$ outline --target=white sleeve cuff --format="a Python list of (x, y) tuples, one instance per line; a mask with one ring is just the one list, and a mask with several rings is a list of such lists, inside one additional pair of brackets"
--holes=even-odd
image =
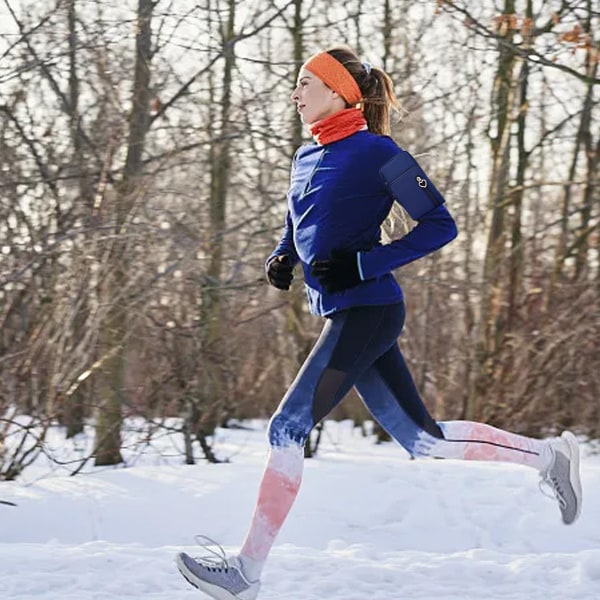
[(361, 257), (361, 253), (357, 251), (357, 263), (359, 276), (361, 280), (361, 281), (365, 281), (365, 279), (363, 271)]

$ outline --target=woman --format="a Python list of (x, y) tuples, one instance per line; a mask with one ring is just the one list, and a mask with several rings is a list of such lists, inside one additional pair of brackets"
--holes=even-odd
[(214, 598), (252, 600), (258, 595), (261, 573), (273, 542), (297, 495), (303, 470), (303, 446), (310, 432), (354, 386), (371, 413), (395, 440), (413, 456), (514, 462), (538, 469), (555, 494), (565, 523), (572, 523), (579, 515), (581, 504), (578, 443), (571, 433), (547, 440), (537, 440), (502, 431), (487, 425), (464, 421), (436, 422), (426, 410), (397, 344), (405, 316), (402, 292), (391, 271), (430, 253), (451, 241), (457, 234), (455, 223), (443, 204), (423, 215), (410, 233), (388, 244), (381, 245), (381, 225), (394, 202), (380, 174), (380, 168), (401, 151), (390, 137), (390, 111), (397, 106), (390, 79), (384, 72), (363, 63), (347, 48), (336, 48), (314, 55), (302, 66), (292, 98), (303, 122), (308, 125), (315, 142), (299, 148), (293, 161), (286, 222), (281, 240), (266, 263), (267, 280), (278, 289), (289, 290), (295, 266), (302, 265), (311, 313), (325, 318), (323, 332), (269, 423), (270, 450), (252, 521), (239, 555), (219, 562), (193, 559), (184, 553), (178, 556), (178, 568), (188, 581)]

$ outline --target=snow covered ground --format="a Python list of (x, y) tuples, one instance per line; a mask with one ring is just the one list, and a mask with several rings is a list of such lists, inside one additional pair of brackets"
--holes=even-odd
[[(556, 503), (539, 493), (537, 472), (519, 466), (434, 460), (411, 461), (394, 443), (376, 445), (348, 423), (327, 423), (322, 447), (317, 458), (307, 461), (301, 493), (280, 535), (264, 574), (260, 600), (559, 600), (596, 600), (600, 599), (600, 458), (584, 447), (583, 471), (584, 503), (581, 519), (571, 527), (563, 526)], [(194, 555), (194, 534), (205, 534), (221, 542), (231, 552), (241, 542), (250, 518), (266, 453), (264, 423), (253, 423), (253, 430), (219, 430), (215, 447), (219, 458), (231, 458), (229, 464), (185, 466), (172, 450), (179, 440), (165, 438), (126, 468), (96, 469), (87, 466), (85, 473), (71, 477), (41, 462), (26, 473), (23, 481), (0, 483), (0, 499), (16, 503), (16, 507), (0, 505), (0, 600), (72, 600), (138, 599), (201, 600), (204, 596), (185, 582), (175, 568), (174, 555), (182, 549)]]

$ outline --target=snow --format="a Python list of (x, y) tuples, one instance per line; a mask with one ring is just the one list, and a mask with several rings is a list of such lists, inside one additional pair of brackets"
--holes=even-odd
[[(556, 503), (539, 493), (537, 472), (517, 465), (434, 460), (412, 460), (394, 443), (376, 444), (348, 422), (328, 422), (317, 458), (307, 460), (300, 495), (279, 536), (264, 573), (260, 600), (397, 600), (551, 600), (600, 599), (600, 458), (584, 443), (582, 464), (584, 503), (581, 519), (571, 527), (562, 524)], [(17, 506), (0, 505), (0, 599), (5, 600), (71, 600), (139, 599), (200, 600), (206, 597), (186, 583), (176, 570), (174, 556), (181, 550), (197, 555), (194, 536), (202, 533), (220, 542), (228, 552), (234, 552), (246, 533), (266, 456), (265, 423), (252, 421), (250, 429), (219, 429), (214, 441), (217, 455), (229, 463), (186, 465), (174, 450), (181, 440), (166, 436), (138, 455), (139, 448), (125, 457), (129, 467), (101, 468), (90, 466), (74, 477), (40, 459), (19, 481), (0, 483), (0, 500), (14, 502)], [(63, 444), (66, 457), (73, 449), (54, 431), (55, 450)]]

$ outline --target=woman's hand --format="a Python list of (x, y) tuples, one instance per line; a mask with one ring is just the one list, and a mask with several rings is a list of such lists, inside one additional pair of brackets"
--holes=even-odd
[(339, 292), (357, 286), (362, 280), (360, 276), (358, 265), (358, 256), (356, 252), (349, 253), (333, 251), (330, 259), (312, 261), (311, 266), (311, 274), (318, 279), (323, 288), (329, 293)]
[(280, 290), (286, 291), (290, 289), (291, 284), (293, 280), (293, 269), (292, 260), (289, 255), (280, 255), (272, 258), (266, 266), (266, 272), (267, 278), (270, 284)]

